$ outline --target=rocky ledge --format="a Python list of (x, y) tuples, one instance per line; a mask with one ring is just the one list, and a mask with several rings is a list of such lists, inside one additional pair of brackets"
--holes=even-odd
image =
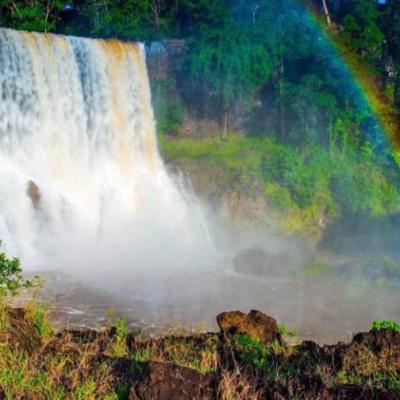
[[(122, 319), (113, 327), (102, 331), (82, 330), (64, 330), (55, 334), (46, 328), (42, 314), (36, 311), (4, 307), (0, 332), (1, 343), (0, 366), (0, 398), (42, 399), (42, 392), (35, 386), (23, 389), (4, 378), (6, 371), (10, 374), (18, 366), (21, 379), (27, 382), (34, 376), (48, 376), (47, 385), (61, 385), (65, 398), (77, 398), (76, 393), (82, 382), (92, 381), (92, 396), (78, 398), (92, 399), (105, 398), (138, 400), (249, 399), (269, 399), (273, 400), (296, 399), (400, 399), (400, 334), (395, 328), (377, 327), (368, 332), (356, 334), (350, 343), (322, 346), (310, 341), (290, 346), (275, 319), (255, 310), (247, 314), (237, 311), (222, 313), (216, 318), (221, 332), (196, 334), (189, 336), (169, 336), (162, 338), (143, 340), (137, 335), (128, 333)], [(11, 364), (16, 356), (20, 365)], [(116, 397), (106, 395), (111, 390)], [(25, 356), (27, 364), (22, 363)]]

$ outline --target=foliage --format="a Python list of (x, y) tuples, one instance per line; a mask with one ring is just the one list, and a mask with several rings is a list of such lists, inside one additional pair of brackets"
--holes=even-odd
[(53, 332), (52, 327), (48, 319), (46, 307), (38, 305), (35, 301), (31, 301), (26, 307), (25, 312), (27, 320), (30, 321), (35, 330), (38, 334), (40, 338), (44, 340), (48, 340), (51, 336)]
[(343, 32), (348, 42), (348, 46), (357, 52), (366, 55), (373, 60), (378, 58), (382, 49), (382, 43), (384, 36), (378, 24), (379, 13), (378, 10), (378, 3), (374, 0), (353, 0), (349, 2), (348, 8), (348, 12), (343, 20)]
[(241, 359), (247, 364), (252, 366), (258, 370), (262, 371), (267, 368), (267, 358), (270, 353), (267, 347), (264, 346), (261, 342), (257, 340), (252, 338), (245, 334), (239, 334), (235, 335), (233, 341), (236, 349)]
[(17, 293), (19, 289), (24, 288), (32, 287), (36, 280), (34, 281), (24, 280), (23, 277), (19, 259), (17, 258), (10, 258), (4, 253), (0, 253), (0, 295), (13, 295)]
[(126, 322), (123, 318), (119, 318), (114, 328), (115, 330), (115, 334), (112, 341), (110, 348), (110, 354), (114, 357), (123, 357), (128, 354), (127, 343), (128, 331), (128, 327)]
[(157, 126), (157, 131), (159, 135), (167, 134), (168, 135), (176, 135), (179, 131), (185, 116), (185, 110), (181, 100), (173, 93), (173, 86), (171, 82), (167, 80), (155, 80), (152, 82), (153, 104)]
[(167, 338), (164, 342), (163, 358), (168, 362), (172, 362), (173, 364), (194, 369), (202, 374), (210, 373), (217, 369), (219, 360), (218, 349), (218, 341), (215, 337), (211, 337), (197, 343), (192, 343), (186, 340), (182, 340), (178, 338)]
[(42, 1), (32, 0), (4, 0), (0, 2), (0, 24), (9, 26), (14, 28), (31, 31), (42, 31), (46, 32), (54, 30), (61, 11), (66, 3), (65, 1), (59, 0), (46, 0)]
[(278, 326), (279, 332), (282, 336), (283, 335), (290, 337), (296, 337), (297, 335), (297, 331), (294, 329), (290, 329), (283, 323), (279, 323)]
[(400, 333), (400, 323), (398, 323), (392, 320), (377, 320), (372, 323), (372, 330), (377, 331), (388, 330), (392, 330), (398, 333)]
[(361, 214), (375, 216), (388, 215), (399, 211), (399, 200), (400, 192), (394, 179), (388, 174), (386, 169), (373, 161), (373, 155), (367, 151), (360, 153), (350, 148), (343, 150), (337, 146), (327, 149), (316, 145), (300, 150), (293, 146), (281, 144), (273, 139), (262, 137), (250, 138), (232, 134), (225, 141), (215, 137), (200, 139), (177, 139), (169, 140), (164, 137), (160, 138), (161, 150), (166, 157), (182, 163), (199, 163), (204, 166), (218, 168), (231, 186), (241, 186), (244, 192), (249, 192), (256, 187), (263, 187), (266, 200), (280, 215), (279, 227), (285, 231), (317, 235), (321, 228), (320, 223), (321, 218), (331, 221), (340, 216)]

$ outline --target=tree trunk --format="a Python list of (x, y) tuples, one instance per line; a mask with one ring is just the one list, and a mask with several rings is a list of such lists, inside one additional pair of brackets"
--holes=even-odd
[(285, 116), (285, 107), (283, 97), (284, 99), (284, 75), (285, 71), (284, 62), (282, 59), (279, 67), (278, 88), (278, 95), (279, 117), (279, 123), (280, 135), (282, 140), (287, 141), (286, 125)]
[(327, 0), (322, 0), (323, 7), (327, 22), (328, 26), (331, 26), (332, 24), (330, 15), (327, 3)]
[(228, 128), (228, 114), (226, 110), (224, 112), (223, 130), (223, 137), (226, 138), (227, 138)]
[(151, 5), (151, 9), (153, 13), (154, 21), (154, 27), (156, 31), (159, 31), (160, 25), (160, 14), (162, 6), (160, 2), (160, 0), (152, 0), (150, 4)]
[[(396, 106), (396, 107), (400, 108), (400, 71), (398, 71), (396, 75), (396, 78), (394, 84), (394, 102)], [(400, 67), (396, 68), (399, 69), (400, 69)]]

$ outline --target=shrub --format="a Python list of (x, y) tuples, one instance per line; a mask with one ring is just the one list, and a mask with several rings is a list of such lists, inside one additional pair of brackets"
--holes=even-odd
[(119, 318), (116, 324), (115, 329), (115, 335), (112, 342), (110, 350), (110, 355), (113, 357), (123, 357), (127, 356), (128, 352), (127, 342), (128, 332), (128, 327), (126, 322), (123, 318)]
[(279, 331), (281, 335), (284, 335), (290, 337), (296, 337), (297, 335), (297, 331), (294, 329), (290, 329), (283, 323), (279, 323), (278, 326)]
[(392, 330), (398, 333), (400, 333), (400, 323), (398, 323), (392, 320), (377, 320), (372, 323), (372, 330), (375, 331), (379, 332), (383, 330)]
[(34, 282), (29, 280), (24, 280), (21, 267), (20, 262), (18, 258), (8, 258), (5, 253), (0, 253), (0, 295), (13, 295), (17, 293), (19, 289), (28, 287), (32, 287)]

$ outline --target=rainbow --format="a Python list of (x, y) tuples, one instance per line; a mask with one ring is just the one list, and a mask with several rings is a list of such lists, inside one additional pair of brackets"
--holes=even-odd
[(391, 152), (400, 166), (400, 116), (397, 110), (390, 107), (386, 94), (378, 86), (375, 78), (373, 74), (365, 65), (361, 59), (347, 48), (342, 37), (338, 31), (336, 25), (328, 26), (325, 17), (322, 17), (319, 12), (312, 7), (303, 0), (298, 0), (298, 4), (304, 12), (305, 22), (308, 28), (314, 30), (316, 35), (320, 35), (326, 55), (331, 57), (332, 61), (332, 67), (341, 77), (342, 82), (347, 86), (345, 90), (350, 103), (363, 115), (366, 122), (363, 127), (366, 131), (368, 139), (375, 148), (380, 151), (384, 149)]

